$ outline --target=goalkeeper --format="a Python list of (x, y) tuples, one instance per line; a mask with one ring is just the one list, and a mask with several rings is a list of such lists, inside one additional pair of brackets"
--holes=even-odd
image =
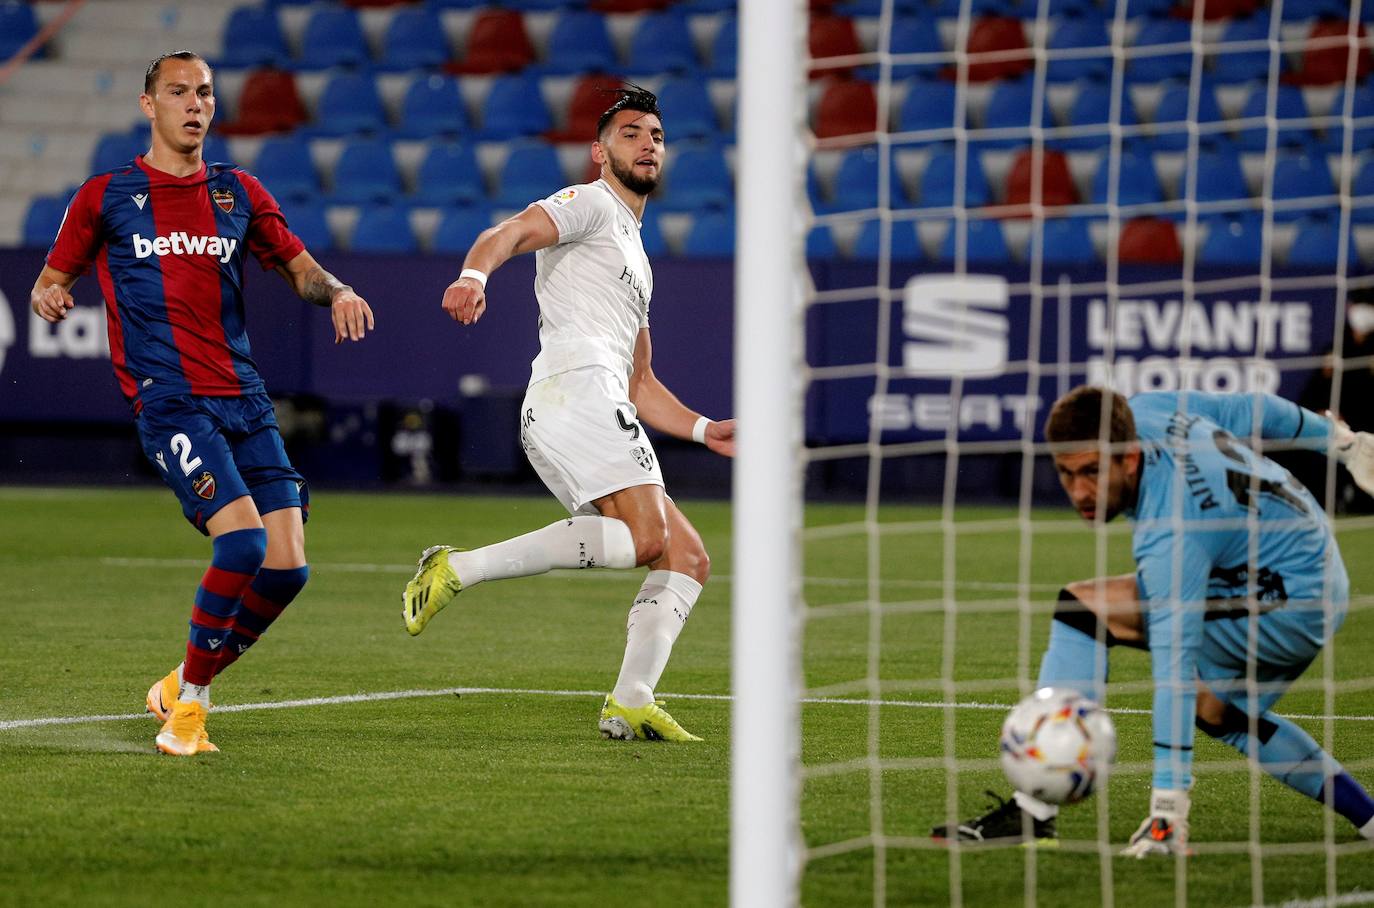
[[(1134, 519), (1135, 574), (1071, 584), (1061, 594), (1037, 684), (1073, 688), (1102, 703), (1107, 673), (1107, 648), (1116, 644), (1149, 649), (1155, 686), (1152, 717), (1155, 772), (1150, 812), (1123, 853), (1135, 857), (1186, 852), (1194, 725), (1255, 760), (1278, 781), (1338, 811), (1366, 838), (1374, 839), (1374, 799), (1300, 727), (1274, 713), (1271, 708), (1338, 630), (1346, 614), (1350, 583), (1329, 521), (1313, 496), (1282, 467), (1250, 449), (1244, 441), (1254, 436), (1329, 452), (1343, 462), (1361, 488), (1374, 491), (1374, 434), (1353, 432), (1340, 420), (1324, 418), (1277, 397), (1199, 393), (1145, 393), (1130, 399), (1086, 385), (1057, 400), (1044, 425), (1060, 480), (1075, 509), (1088, 521), (1109, 521), (1123, 512)], [(965, 841), (1020, 837), (1027, 827), (1037, 838), (1053, 838), (1056, 808), (1019, 793), (988, 814), (960, 825), (957, 835)], [(1254, 696), (1246, 688), (1250, 664), (1254, 663)]]

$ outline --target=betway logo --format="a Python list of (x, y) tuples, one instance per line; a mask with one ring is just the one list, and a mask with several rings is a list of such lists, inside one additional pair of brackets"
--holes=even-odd
[(235, 252), (238, 244), (238, 239), (216, 236), (192, 235), (185, 232), (175, 232), (167, 236), (157, 236), (151, 239), (146, 239), (136, 232), (132, 237), (135, 256), (141, 260), (152, 255), (163, 256), (170, 254), (177, 255), (211, 255), (217, 257), (221, 263), (227, 263)]
[(921, 275), (911, 279), (904, 288), (903, 327), (908, 339), (903, 346), (903, 364), (906, 374), (912, 376), (941, 376), (988, 377), (1000, 375), (1007, 364), (1009, 325), (1005, 312), (1011, 300), (1006, 278), (989, 275)]

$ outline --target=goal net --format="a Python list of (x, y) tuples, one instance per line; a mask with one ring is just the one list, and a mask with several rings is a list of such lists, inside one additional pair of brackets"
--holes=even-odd
[[(1190, 860), (1127, 864), (1117, 855), (1149, 808), (1152, 765), (1149, 654), (1113, 648), (1107, 698), (1121, 744), (1108, 786), (1059, 814), (1057, 848), (973, 846), (931, 839), (931, 828), (965, 820), (1012, 793), (998, 766), (998, 728), (1012, 705), (1033, 689), (1058, 590), (1071, 581), (1133, 572), (1127, 521), (1087, 526), (1066, 506), (1040, 428), (1053, 400), (1085, 381), (1132, 394), (1153, 389), (1272, 393), (1374, 430), (1374, 82), (1370, 81), (1369, 3), (1316, 0), (859, 0), (813, 3), (741, 3), (736, 396), (742, 443), (735, 476), (733, 904), (1280, 904), (1361, 904), (1374, 898), (1374, 853), (1340, 817), (1274, 782), (1258, 764), (1197, 733)], [(1363, 646), (1374, 641), (1371, 503), (1327, 457), (1266, 445), (1328, 508), (1352, 578), (1346, 625), (1277, 705), (1366, 785), (1374, 781), (1374, 682)]]

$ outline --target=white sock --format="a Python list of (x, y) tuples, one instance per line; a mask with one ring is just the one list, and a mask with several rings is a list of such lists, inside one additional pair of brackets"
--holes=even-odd
[(210, 706), (210, 701), (209, 697), (210, 685), (183, 684), (180, 700), (187, 702), (195, 701), (208, 709)]
[(653, 701), (655, 688), (669, 658), (672, 647), (703, 588), (696, 580), (685, 574), (657, 569), (648, 573), (630, 611), (627, 626), (627, 641), (621, 671), (612, 695), (619, 704), (628, 708), (642, 707)]
[(1367, 840), (1374, 840), (1374, 818), (1372, 818), (1358, 829), (1358, 834)]
[(465, 589), (487, 580), (507, 579), (541, 574), (556, 568), (573, 569), (599, 567), (625, 569), (634, 567), (636, 560), (634, 542), (627, 524), (618, 519), (598, 516), (575, 516), (527, 534), (470, 551), (450, 553), (449, 562)]
[(1014, 794), (1014, 800), (1021, 809), (1036, 819), (1043, 822), (1058, 815), (1059, 809), (1058, 805), (1050, 804), (1034, 798), (1017, 790)]

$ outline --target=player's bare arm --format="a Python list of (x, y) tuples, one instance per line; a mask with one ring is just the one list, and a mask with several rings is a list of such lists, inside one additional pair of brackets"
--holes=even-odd
[(60, 271), (50, 266), (45, 266), (40, 273), (31, 292), (30, 304), (33, 311), (47, 322), (56, 323), (66, 318), (68, 311), (75, 305), (69, 291), (79, 276)]
[[(633, 370), (629, 384), (630, 398), (642, 420), (658, 430), (682, 439), (692, 439), (695, 426), (703, 416), (684, 405), (657, 377), (652, 368), (652, 346), (649, 328), (642, 328), (636, 339)], [(735, 448), (735, 420), (729, 419), (720, 421), (710, 421), (706, 424), (703, 442), (710, 449), (725, 456), (733, 456)]]
[(485, 311), (485, 278), (514, 256), (558, 244), (558, 229), (548, 214), (539, 206), (531, 206), (524, 211), (481, 233), (465, 257), (463, 272), (476, 271), (485, 277), (461, 276), (446, 288), (441, 306), (452, 319), (464, 325), (474, 324)]
[(375, 329), (373, 313), (367, 303), (353, 289), (322, 268), (308, 251), (303, 251), (290, 261), (276, 269), (302, 299), (315, 305), (330, 308), (336, 345), (346, 338), (353, 341), (364, 339), (366, 331)]

